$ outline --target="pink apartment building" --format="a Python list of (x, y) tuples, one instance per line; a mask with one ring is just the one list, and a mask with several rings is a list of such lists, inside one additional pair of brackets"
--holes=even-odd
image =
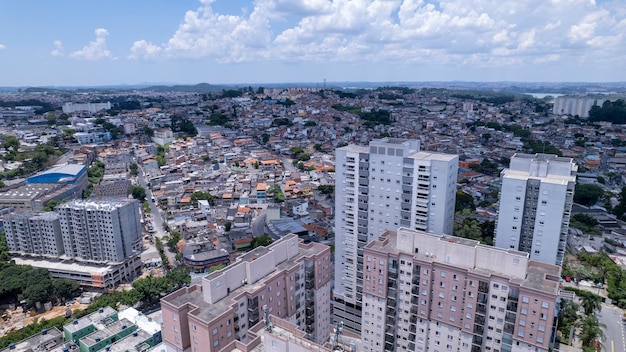
[(236, 340), (247, 344), (251, 337), (247, 331), (263, 319), (263, 306), (267, 306), (271, 314), (293, 324), (303, 331), (306, 338), (315, 342), (322, 343), (328, 340), (331, 323), (330, 298), (330, 247), (316, 243), (304, 244), (296, 235), (289, 235), (278, 240), (268, 247), (259, 247), (240, 257), (232, 264), (203, 278), (201, 284), (183, 288), (161, 299), (163, 319), (162, 333), (165, 344), (172, 350), (190, 352), (226, 351)]
[(559, 293), (560, 266), (529, 260), (529, 254), (510, 249), (505, 250), (479, 244), (477, 241), (401, 228), (396, 232), (388, 231), (364, 247), (363, 309), (361, 338), (364, 351), (469, 351), (476, 352), (547, 351), (552, 342), (556, 300)]

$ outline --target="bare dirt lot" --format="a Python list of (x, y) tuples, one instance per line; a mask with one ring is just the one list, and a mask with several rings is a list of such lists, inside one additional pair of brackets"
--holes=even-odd
[(67, 308), (71, 309), (72, 311), (85, 309), (88, 305), (75, 302), (71, 305), (67, 306), (55, 306), (49, 311), (43, 311), (38, 314), (31, 316), (20, 307), (13, 310), (6, 310), (7, 317), (7, 321), (0, 321), (0, 337), (3, 336), (9, 332), (18, 330), (31, 323), (36, 319), (46, 319), (48, 320), (60, 316), (64, 316)]

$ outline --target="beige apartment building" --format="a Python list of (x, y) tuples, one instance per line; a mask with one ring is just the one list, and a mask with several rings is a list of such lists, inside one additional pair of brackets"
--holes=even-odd
[(248, 330), (263, 319), (263, 306), (267, 307), (269, 313), (295, 325), (305, 333), (305, 337), (313, 342), (322, 343), (328, 340), (331, 326), (330, 295), (330, 247), (316, 243), (303, 244), (296, 235), (290, 235), (278, 240), (268, 247), (258, 247), (239, 258), (232, 264), (203, 278), (201, 284), (182, 288), (161, 299), (163, 341), (170, 348), (177, 351), (206, 352), (226, 350), (234, 341), (249, 342)]
[(547, 351), (551, 347), (556, 302), (559, 291), (560, 266), (529, 260), (529, 254), (511, 249), (499, 249), (481, 244), (477, 241), (401, 228), (396, 232), (388, 231), (364, 247), (363, 309), (361, 338), (364, 351), (468, 351), (476, 352)]

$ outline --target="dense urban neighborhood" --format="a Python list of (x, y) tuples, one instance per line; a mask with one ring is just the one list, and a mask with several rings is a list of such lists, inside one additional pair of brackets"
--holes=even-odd
[(274, 351), (353, 351), (436, 351), (435, 344), (445, 351), (594, 351), (601, 347), (626, 352), (623, 330), (626, 302), (626, 103), (620, 89), (571, 92), (571, 87), (544, 94), (520, 92), (516, 89), (400, 86), (328, 87), (324, 86), (150, 87), (130, 90), (31, 88), (0, 92), (0, 234), (0, 351)]

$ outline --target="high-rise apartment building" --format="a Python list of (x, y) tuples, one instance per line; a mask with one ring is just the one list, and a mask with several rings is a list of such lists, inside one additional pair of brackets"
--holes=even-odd
[(231, 351), (233, 341), (249, 342), (248, 330), (263, 319), (264, 310), (297, 326), (306, 334), (306, 338), (318, 343), (328, 341), (331, 325), (330, 296), (330, 247), (316, 243), (305, 244), (292, 234), (278, 240), (268, 247), (258, 247), (238, 258), (235, 263), (204, 277), (201, 284), (182, 288), (161, 299), (163, 321), (162, 332), (164, 342), (176, 351), (206, 352), (213, 351)]
[(59, 215), (65, 255), (70, 258), (89, 261), (118, 263), (123, 261), (138, 250), (142, 236), (138, 204), (137, 200), (121, 199), (111, 199), (109, 200), (77, 200), (59, 205), (54, 209)]
[(368, 147), (352, 145), (336, 149), (335, 210), (335, 278), (333, 312), (335, 322), (342, 321), (345, 328), (358, 333), (361, 328), (361, 309), (363, 278), (363, 247), (387, 230), (394, 230), (403, 227), (439, 234), (452, 234), (458, 167), (458, 156), (420, 151), (419, 141), (391, 138), (371, 141)]
[(58, 214), (51, 212), (26, 212), (7, 215), (4, 219), (4, 223), (7, 245), (10, 252), (28, 254), (57, 257), (64, 254), (64, 250), (60, 228), (60, 223)]
[(576, 177), (577, 166), (571, 158), (558, 157), (554, 155), (542, 154), (531, 155), (517, 153), (511, 159), (509, 168), (502, 171), (502, 180), (495, 237), (495, 246), (504, 249), (510, 248), (529, 253), (531, 259), (547, 263), (561, 265), (563, 261), (565, 250)]
[(397, 232), (389, 231), (364, 247), (363, 325), (361, 334), (363, 351), (506, 351), (548, 351), (553, 339), (556, 301), (559, 292), (560, 266), (530, 260), (528, 254), (511, 249), (504, 250), (482, 245), (478, 241), (400, 228)]

